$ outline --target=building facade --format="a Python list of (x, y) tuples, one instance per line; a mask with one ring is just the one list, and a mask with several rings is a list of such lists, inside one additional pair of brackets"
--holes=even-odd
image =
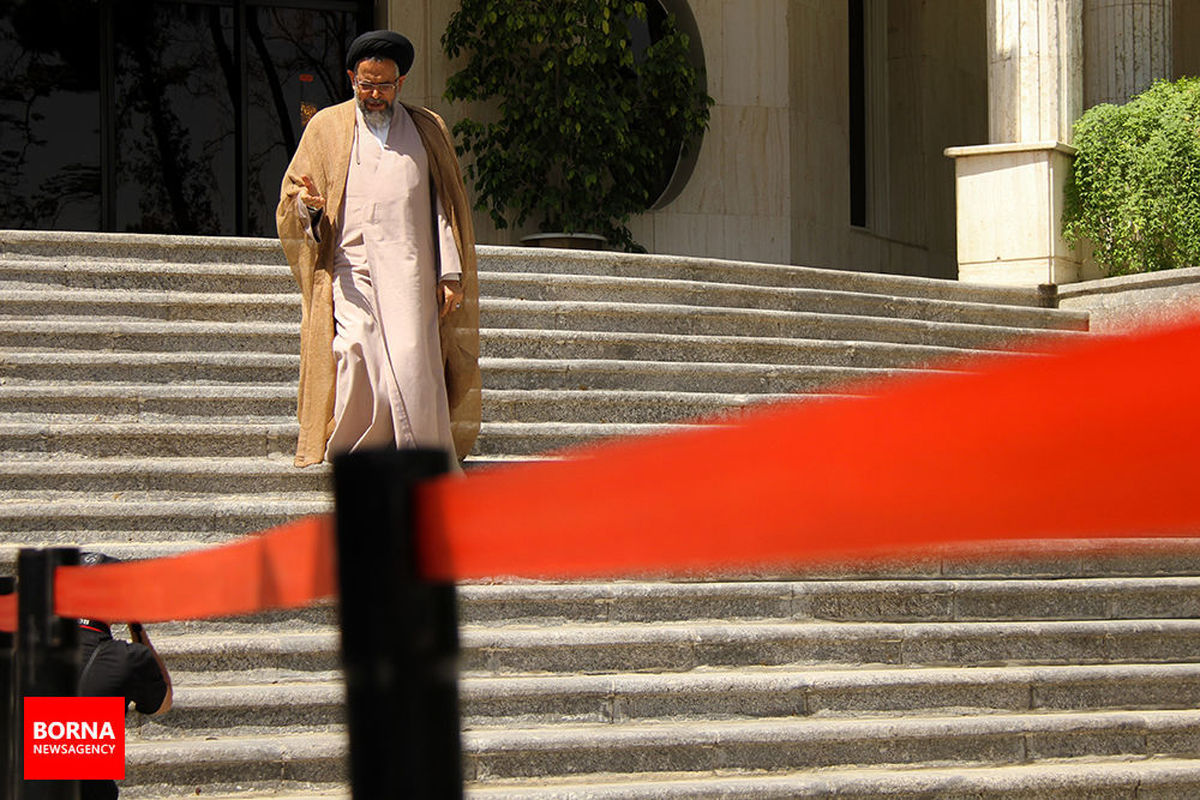
[[(992, 253), (1011, 227), (1041, 213), (1030, 236), (1045, 242), (1054, 217), (1055, 158), (1069, 160), (1070, 126), (1092, 103), (1122, 101), (1157, 79), (1200, 73), (1200, 4), (1185, 0), (659, 0), (694, 37), (714, 104), (710, 125), (680, 191), (632, 221), (634, 236), (648, 251), (950, 278), (996, 279), (995, 265), (1022, 262), (1037, 283), (1047, 258), (1054, 279), (1054, 243), (1031, 256)], [(10, 86), (4, 93), (4, 158), (21, 179), (0, 200), (10, 226), (270, 236), (274, 192), (306, 112), (350, 95), (339, 67), (345, 44), (372, 24), (390, 27), (413, 38), (418, 54), (403, 95), (440, 111), (451, 124), (469, 112), (441, 97), (455, 64), (441, 51), (440, 38), (458, 0), (97, 0), (85, 21), (70, 0), (19, 0), (0, 19)], [(1014, 159), (1032, 172), (1046, 209), (1029, 210), (1025, 194), (1004, 194)], [(476, 219), (482, 243), (512, 244), (530, 230), (496, 230), (481, 211)], [(48, 41), (26, 17), (57, 13), (58, 41)]]
[[(807, 265), (948, 278), (959, 276), (959, 239), (969, 235), (957, 212), (956, 170), (962, 157), (947, 157), (952, 148), (1039, 142), (1070, 143), (1071, 126), (1085, 108), (1100, 102), (1122, 102), (1158, 79), (1200, 74), (1200, 4), (1184, 0), (660, 0), (699, 41), (710, 94), (716, 102), (692, 172), (679, 195), (633, 220), (634, 236), (652, 252)], [(410, 97), (439, 109), (452, 123), (466, 112), (443, 102), (441, 92), (455, 65), (440, 52), (440, 36), (457, 5), (456, 0), (388, 0), (381, 21), (415, 39), (419, 57), (405, 89)], [(482, 212), (477, 219), (482, 242), (512, 245), (527, 231), (495, 230)], [(1006, 221), (994, 206), (974, 224), (992, 230)], [(978, 279), (1005, 282), (1005, 276), (992, 269)], [(1051, 216), (1045, 216), (1035, 234), (1042, 243)], [(1027, 214), (1028, 208), (1012, 207), (1007, 216)], [(1012, 282), (1046, 282), (1022, 277)]]

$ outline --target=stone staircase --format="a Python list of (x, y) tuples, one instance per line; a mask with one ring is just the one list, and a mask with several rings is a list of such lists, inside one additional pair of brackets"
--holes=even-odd
[[(833, 565), (802, 575), (564, 584), (508, 582), (461, 587), (465, 767), (471, 796), (481, 798), (1101, 798), (1200, 798), (1200, 668), (1200, 547), (1181, 540), (1171, 544), (1023, 544), (1004, 549), (946, 548), (871, 565)], [(227, 540), (329, 507), (327, 470), (291, 468), (299, 302), (275, 241), (2, 231), (0, 238), (0, 567), (7, 572), (19, 545), (72, 542), (126, 557), (153, 557)], [(1039, 307), (1038, 293), (887, 276), (695, 259), (482, 248), (484, 424), (471, 466), (526, 459), (603, 436), (627, 435), (741, 413), (746, 407), (796, 393), (811, 400), (859, 393), (874, 380), (926, 370), (968, 370), (980, 357), (1011, 358), (1087, 329), (1087, 316)], [(154, 625), (151, 631), (176, 679), (177, 707), (161, 719), (130, 718), (126, 797), (345, 797), (341, 693), (333, 609), (320, 607), (236, 619)]]

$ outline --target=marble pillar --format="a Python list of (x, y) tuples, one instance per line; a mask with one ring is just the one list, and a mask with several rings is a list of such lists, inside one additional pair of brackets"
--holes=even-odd
[(1070, 142), (1071, 126), (1081, 113), (1083, 105), (1083, 79), (1082, 0), (988, 0), (988, 33), (989, 129), (990, 141), (995, 144), (1046, 141)]
[(1156, 80), (1171, 77), (1173, 72), (1173, 0), (1084, 0), (1083, 34), (1085, 59), (1087, 67), (1084, 85), (1085, 108), (1102, 103), (1121, 104), (1148, 88)]
[(1062, 190), (1074, 150), (1070, 146), (1072, 126), (1082, 113), (1084, 102), (1083, 0), (988, 0), (988, 31), (989, 145), (946, 149), (956, 165), (957, 251), (960, 281), (1028, 286), (1074, 282), (1088, 271), (1081, 254), (1068, 248), (1061, 235)]

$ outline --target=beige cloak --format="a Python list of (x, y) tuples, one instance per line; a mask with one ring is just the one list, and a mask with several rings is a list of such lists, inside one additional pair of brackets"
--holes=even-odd
[[(354, 135), (355, 105), (353, 100), (320, 111), (309, 123), (283, 181), (276, 218), (281, 244), (302, 293), (301, 360), (298, 399), (299, 436), (295, 464), (300, 467), (322, 461), (333, 424), (336, 373), (334, 353), (333, 266), (335, 253), (341, 239), (340, 223)], [(479, 431), (481, 382), (478, 364), (478, 290), (472, 218), (452, 140), (441, 118), (427, 109), (406, 106), (428, 155), (430, 175), (458, 249), (465, 297), (461, 308), (452, 311), (438, 323), (455, 452), (460, 459), (468, 453)], [(327, 203), (317, 225), (315, 241), (308, 233), (305, 216), (296, 200), (302, 186), (301, 175), (310, 176)]]

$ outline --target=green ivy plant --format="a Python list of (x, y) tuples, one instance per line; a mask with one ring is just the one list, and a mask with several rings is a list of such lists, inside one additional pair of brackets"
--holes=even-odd
[(1067, 183), (1063, 220), (1064, 237), (1073, 248), (1083, 238), (1094, 243), (1096, 261), (1111, 275), (1125, 274), (1200, 265), (1200, 78), (1185, 78), (1174, 82), (1160, 81), (1122, 106), (1103, 104), (1089, 109), (1074, 126), (1074, 144), (1078, 151)]
[(485, 101), (496, 112), (486, 121), (467, 118), (453, 126), (461, 154), (473, 156), (464, 167), (477, 192), (477, 208), (487, 209), (497, 228), (520, 227), (533, 218), (541, 232), (597, 233), (623, 249), (640, 250), (627, 227), (631, 215), (647, 210), (669, 178), (684, 147), (693, 146), (707, 126), (712, 98), (704, 91), (702, 76), (689, 59), (689, 40), (668, 16), (658, 41), (636, 54), (629, 29), (632, 20), (647, 21), (646, 3), (617, 0), (463, 0), (441, 39), (444, 50), (452, 59), (465, 54), (466, 64), (448, 80), (445, 96), (449, 101)]

